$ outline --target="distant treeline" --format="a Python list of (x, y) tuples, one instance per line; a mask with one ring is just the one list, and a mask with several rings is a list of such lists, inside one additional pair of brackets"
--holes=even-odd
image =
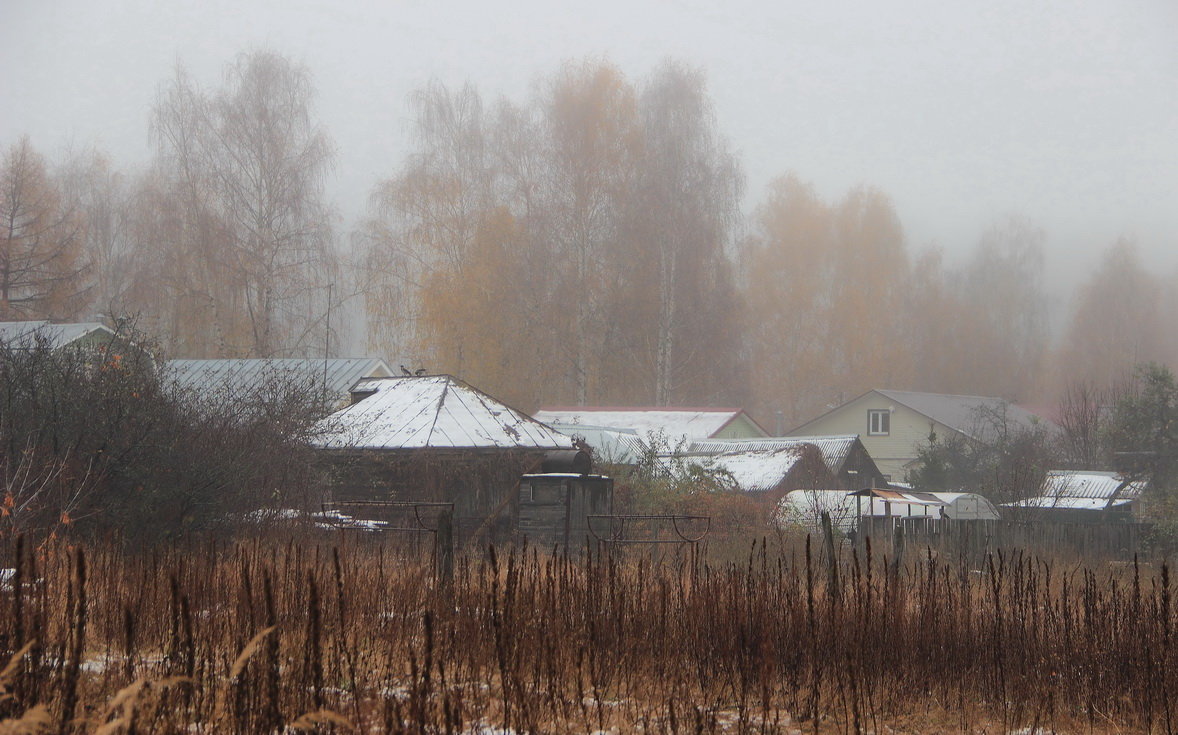
[(571, 62), (538, 81), (529, 99), (485, 101), (475, 87), (426, 86), (411, 98), (412, 152), (402, 161), (379, 162), (389, 177), (375, 186), (365, 220), (340, 227), (322, 188), (335, 148), (316, 117), (310, 71), (271, 51), (239, 55), (217, 88), (202, 88), (180, 68), (162, 84), (150, 119), (154, 156), (145, 170), (122, 171), (99, 152), (74, 153), (51, 165), (26, 138), (7, 143), (0, 166), (0, 319), (133, 316), (176, 357), (266, 356), (369, 352), (456, 374), (524, 409), (548, 403), (745, 405), (766, 424), (795, 424), (872, 387), (993, 395), (1030, 403), (1054, 402), (1074, 385), (1108, 388), (1140, 362), (1178, 363), (1178, 333), (1163, 322), (1176, 308), (1172, 276), (1151, 271), (1129, 240), (1112, 243), (1095, 273), (1077, 286), (1060, 334), (1049, 333), (1044, 285), (1043, 231), (1024, 216), (1001, 217), (984, 230), (960, 268), (946, 267), (937, 248), (913, 253), (888, 194), (865, 185), (827, 202), (800, 176), (787, 173), (750, 198), (759, 203), (747, 215), (741, 165), (716, 121), (702, 72), (671, 60), (637, 81), (605, 61)]

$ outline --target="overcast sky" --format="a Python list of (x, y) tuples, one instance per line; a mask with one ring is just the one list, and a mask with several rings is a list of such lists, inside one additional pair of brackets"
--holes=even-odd
[(69, 146), (98, 146), (126, 169), (148, 159), (147, 120), (157, 87), (179, 60), (205, 85), (218, 85), (223, 65), (241, 50), (274, 48), (311, 68), (319, 94), (318, 112), (339, 150), (330, 193), (348, 228), (375, 182), (392, 174), (408, 147), (408, 94), (433, 78), (454, 86), (472, 80), (487, 97), (525, 98), (535, 81), (569, 59), (603, 56), (637, 81), (668, 55), (704, 68), (719, 122), (748, 174), (748, 208), (761, 199), (767, 181), (792, 169), (832, 200), (860, 182), (878, 186), (893, 197), (913, 251), (935, 242), (953, 255), (973, 245), (986, 223), (1009, 212), (1027, 215), (1047, 229), (1052, 288), (1058, 293), (1093, 264), (1097, 253), (1120, 235), (1135, 237), (1144, 255), (1160, 269), (1178, 268), (1178, 3), (1173, 0), (942, 0), (651, 2), (640, 0), (453, 2), (442, 0), (201, 0), (0, 0), (0, 145), (7, 146), (23, 133), (52, 158)]

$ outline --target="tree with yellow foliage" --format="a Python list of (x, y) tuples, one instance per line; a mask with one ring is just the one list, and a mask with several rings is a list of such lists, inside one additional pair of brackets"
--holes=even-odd
[(0, 163), (0, 319), (57, 318), (74, 317), (83, 300), (87, 264), (83, 256), (84, 224), (78, 214), (63, 203), (61, 193), (48, 174), (44, 159), (35, 151), (27, 138), (23, 138), (5, 152)]

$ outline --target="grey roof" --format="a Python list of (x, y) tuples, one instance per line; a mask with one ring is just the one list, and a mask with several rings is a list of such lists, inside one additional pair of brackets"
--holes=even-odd
[(859, 438), (857, 434), (843, 435), (801, 437), (780, 437), (749, 439), (711, 439), (692, 442), (689, 448), (689, 453), (711, 455), (737, 451), (744, 452), (781, 449), (806, 444), (812, 444), (818, 447), (828, 468), (833, 473), (837, 475), (841, 470), (855, 444)]
[(1006, 421), (1015, 426), (1029, 428), (1035, 425), (1053, 425), (1030, 412), (1001, 398), (976, 396), (939, 394), (878, 389), (876, 392), (899, 404), (972, 438), (985, 439), (989, 427), (984, 419), (990, 414), (997, 416), (1004, 413)]
[(99, 322), (67, 323), (54, 323), (44, 320), (34, 321), (0, 322), (0, 342), (31, 345), (38, 335), (46, 339), (52, 348), (59, 348), (74, 342), (95, 332), (99, 332), (111, 337), (115, 335), (114, 331)]
[(180, 359), (167, 361), (165, 370), (169, 378), (180, 388), (208, 394), (249, 395), (269, 381), (276, 379), (305, 383), (308, 390), (325, 390), (328, 395), (346, 397), (351, 387), (364, 378), (390, 376), (392, 372), (382, 359), (371, 357), (357, 358), (301, 359)]
[(552, 428), (571, 437), (581, 437), (593, 450), (595, 460), (603, 464), (632, 465), (638, 464), (649, 449), (647, 445), (637, 433), (633, 430), (575, 424), (547, 424)]
[(661, 437), (673, 445), (682, 440), (687, 441), (712, 437), (742, 416), (755, 426), (755, 422), (741, 408), (617, 407), (542, 407), (533, 417), (547, 424), (585, 425), (633, 430), (648, 440)]
[(334, 413), (316, 424), (316, 443), (321, 448), (340, 449), (412, 450), (425, 449), (511, 449), (544, 450), (574, 448), (572, 439), (505, 405), (450, 375), (369, 379), (360, 382), (355, 388), (356, 394), (368, 394), (356, 403)]
[(1147, 483), (1143, 480), (1131, 481), (1113, 472), (1057, 470), (1048, 472), (1042, 487), (1042, 496), (1058, 498), (1121, 499), (1135, 499), (1141, 496)]

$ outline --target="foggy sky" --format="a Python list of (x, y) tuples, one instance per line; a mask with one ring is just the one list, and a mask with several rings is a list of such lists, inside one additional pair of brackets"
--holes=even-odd
[(832, 200), (860, 182), (878, 186), (893, 198), (913, 251), (935, 242), (952, 256), (972, 246), (991, 219), (1013, 212), (1029, 216), (1047, 230), (1052, 292), (1064, 295), (1117, 236), (1135, 236), (1146, 259), (1165, 271), (1178, 267), (1178, 4), (1168, 0), (1027, 0), (865, 2), (641, 2), (625, 0), (505, 2), (269, 0), (0, 0), (0, 145), (7, 147), (23, 133), (52, 160), (69, 147), (98, 146), (124, 171), (149, 160), (148, 116), (157, 88), (179, 60), (206, 87), (220, 84), (222, 66), (241, 50), (273, 48), (310, 68), (318, 93), (318, 115), (337, 146), (336, 166), (328, 188), (344, 233), (353, 226), (374, 183), (393, 174), (409, 147), (409, 93), (434, 78), (454, 87), (469, 80), (489, 99), (502, 94), (523, 101), (538, 77), (551, 74), (564, 59), (607, 58), (637, 81), (668, 55), (704, 68), (719, 122), (748, 174), (746, 210), (761, 200), (767, 181), (792, 169)]

